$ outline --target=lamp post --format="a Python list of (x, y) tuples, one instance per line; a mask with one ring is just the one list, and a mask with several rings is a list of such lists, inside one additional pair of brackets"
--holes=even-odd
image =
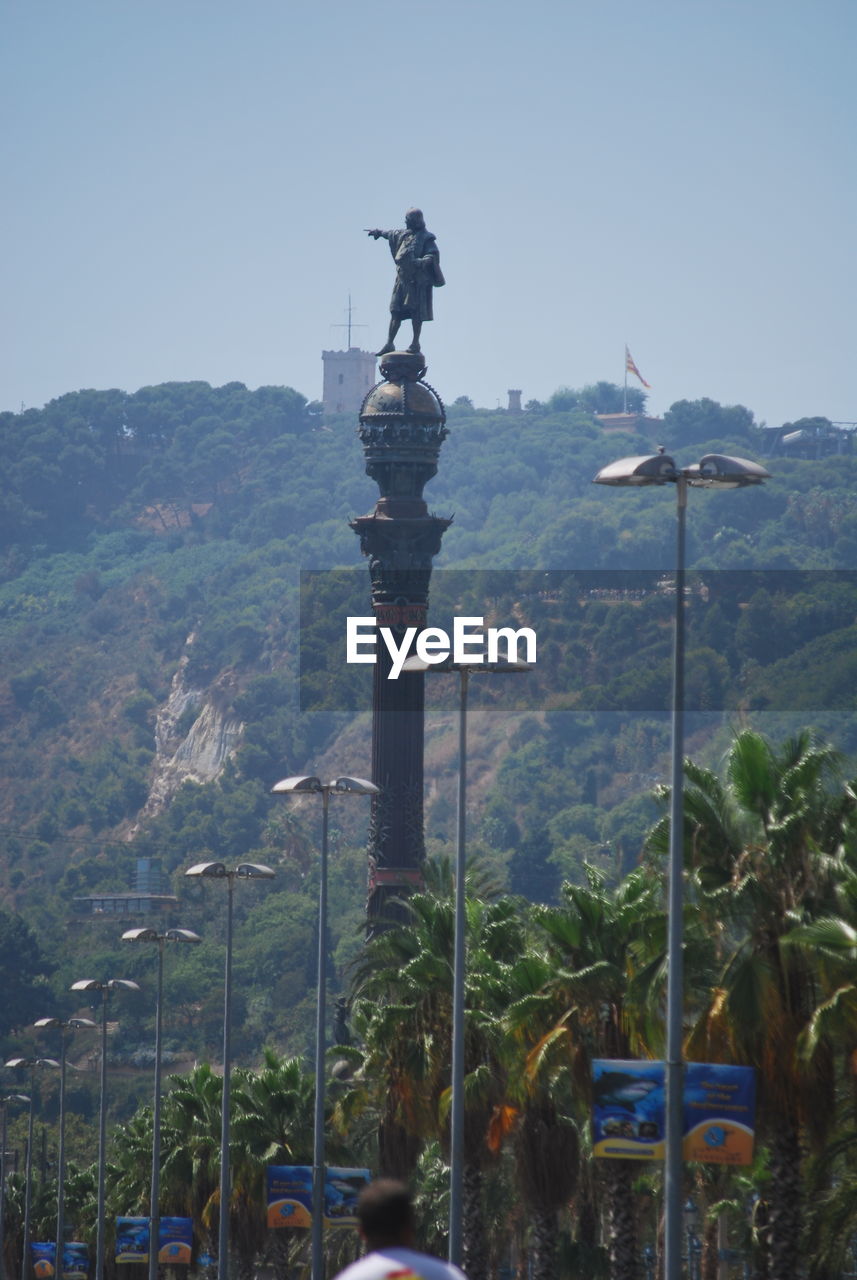
[(457, 834), (455, 869), (453, 996), (450, 1131), (450, 1194), (448, 1256), (450, 1263), (461, 1267), (463, 1258), (463, 1197), (464, 1133), (466, 923), (466, 800), (467, 778), (467, 722), (469, 681), (472, 674), (524, 673), (532, 669), (530, 664), (520, 662), (456, 663), (449, 659), (432, 664), (415, 655), (404, 660), (403, 671), (416, 673), (433, 670), (439, 673), (457, 672), (459, 676), (459, 712)]
[(37, 1069), (42, 1066), (60, 1067), (60, 1063), (53, 1059), (36, 1057), (32, 1058), (17, 1057), (7, 1060), (5, 1066), (12, 1068), (21, 1068), (25, 1067), (30, 1069), (30, 1086), (27, 1146), (25, 1169), (25, 1189), (24, 1232), (21, 1274), (22, 1280), (29, 1280), (29, 1263), (32, 1187), (32, 1159), (35, 1089), (35, 1074)]
[(665, 1175), (664, 1200), (665, 1280), (678, 1280), (681, 1274), (682, 1234), (682, 1186), (683, 1070), (682, 1041), (683, 981), (683, 788), (685, 628), (684, 609), (687, 488), (738, 488), (760, 485), (771, 474), (752, 460), (717, 454), (707, 454), (696, 464), (680, 468), (662, 449), (655, 455), (625, 458), (607, 465), (594, 476), (594, 483), (622, 487), (675, 484), (677, 500), (674, 643), (672, 697), (671, 792), (668, 869), (667, 1010)]
[(101, 1048), (97, 1196), (96, 1253), (95, 1280), (103, 1280), (104, 1270), (106, 1137), (107, 1069), (107, 1006), (111, 994), (116, 991), (140, 991), (139, 985), (135, 981), (124, 979), (109, 979), (102, 981), (94, 979), (82, 979), (71, 984), (72, 991), (101, 993)]
[(57, 1211), (55, 1275), (58, 1280), (63, 1280), (64, 1205), (65, 1159), (65, 1106), (67, 1042), (69, 1030), (78, 1029), (96, 1029), (96, 1022), (87, 1018), (72, 1018), (65, 1021), (55, 1017), (46, 1017), (36, 1021), (34, 1026), (40, 1029), (59, 1028), (61, 1040), (60, 1061), (59, 1137), (57, 1181)]
[(5, 1250), (4, 1227), (5, 1201), (7, 1132), (7, 1108), (9, 1103), (15, 1101), (29, 1104), (32, 1100), (28, 1095), (14, 1093), (0, 1097), (0, 1280), (6, 1280), (5, 1267)]
[(324, 784), (316, 776), (293, 776), (279, 781), (271, 790), (276, 794), (322, 794), (322, 834), (319, 889), (318, 922), (317, 1005), (315, 1053), (315, 1097), (312, 1198), (311, 1257), (311, 1280), (323, 1280), (324, 1266), (323, 1243), (324, 1180), (325, 1172), (324, 1139), (326, 985), (327, 981), (326, 963), (328, 839), (328, 811), (330, 794), (375, 795), (380, 794), (380, 788), (368, 780), (343, 776)]
[(123, 940), (157, 944), (158, 955), (155, 1024), (155, 1049), (152, 1157), (151, 1172), (148, 1280), (157, 1280), (158, 1270), (159, 1228), (160, 1220), (159, 1205), (161, 1110), (162, 1005), (163, 993), (163, 962), (165, 942), (198, 943), (202, 940), (194, 931), (177, 927), (168, 929), (161, 933), (149, 927), (139, 927), (122, 933)]
[(218, 1280), (228, 1280), (230, 1173), (229, 1145), (230, 1137), (231, 1020), (233, 904), (234, 879), (271, 879), (276, 875), (272, 869), (261, 864), (243, 863), (231, 869), (220, 862), (203, 862), (186, 869), (185, 876), (225, 880), (227, 884), (227, 916), (223, 1032), (223, 1066), (221, 1134), (219, 1240), (218, 1251)]

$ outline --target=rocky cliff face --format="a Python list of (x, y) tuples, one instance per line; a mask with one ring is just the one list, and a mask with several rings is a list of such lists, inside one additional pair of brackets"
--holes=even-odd
[(190, 688), (185, 682), (187, 659), (183, 657), (173, 679), (169, 697), (157, 714), (155, 732), (156, 753), (149, 797), (140, 815), (141, 820), (161, 812), (184, 782), (209, 783), (219, 776), (227, 760), (240, 743), (243, 725), (230, 709), (237, 685), (232, 673), (223, 673), (209, 689)]

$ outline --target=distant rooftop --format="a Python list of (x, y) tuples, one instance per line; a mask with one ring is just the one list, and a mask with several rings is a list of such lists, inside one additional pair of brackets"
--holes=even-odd
[(73, 897), (74, 914), (81, 915), (106, 916), (139, 916), (168, 911), (178, 905), (178, 899), (175, 895), (134, 892)]
[(595, 414), (596, 419), (602, 424), (605, 432), (635, 431), (642, 427), (653, 427), (662, 425), (663, 421), (660, 417), (649, 417), (641, 413), (613, 413), (611, 414)]
[(137, 917), (162, 913), (172, 910), (178, 903), (177, 897), (161, 890), (166, 887), (159, 860), (151, 857), (140, 857), (135, 860), (134, 875), (134, 890), (126, 892), (109, 892), (76, 897), (72, 899), (74, 912), (77, 916), (86, 915), (97, 917)]

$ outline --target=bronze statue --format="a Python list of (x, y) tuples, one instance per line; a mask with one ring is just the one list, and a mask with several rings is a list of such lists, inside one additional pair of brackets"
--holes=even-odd
[(413, 340), (407, 351), (413, 353), (420, 353), (419, 340), (423, 321), (433, 320), (432, 289), (446, 283), (439, 265), (439, 253), (434, 235), (427, 230), (421, 209), (407, 210), (405, 217), (406, 226), (404, 230), (366, 229), (374, 239), (386, 238), (396, 265), (397, 274), (390, 305), (391, 318), (386, 345), (376, 354), (381, 356), (394, 351), (394, 341), (403, 319), (411, 319), (413, 328)]

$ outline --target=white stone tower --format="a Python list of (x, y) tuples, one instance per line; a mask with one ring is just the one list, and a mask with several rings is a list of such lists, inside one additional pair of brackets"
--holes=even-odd
[(322, 399), (325, 412), (359, 414), (364, 398), (376, 381), (376, 358), (374, 354), (355, 347), (342, 351), (323, 351), (323, 392)]

